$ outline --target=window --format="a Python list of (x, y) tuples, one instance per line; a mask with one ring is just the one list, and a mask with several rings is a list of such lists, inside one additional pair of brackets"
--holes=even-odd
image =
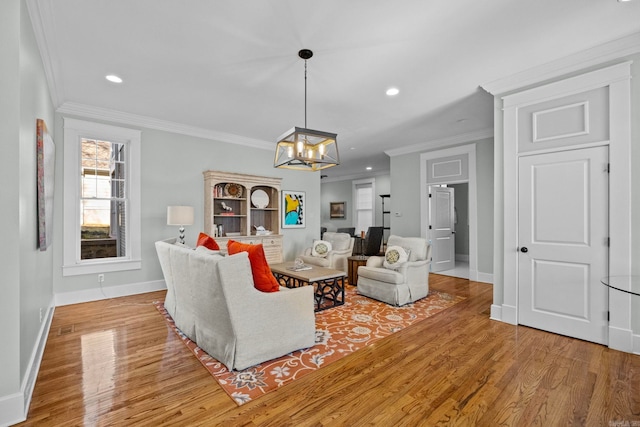
[(354, 225), (356, 229), (356, 233), (363, 231), (367, 231), (369, 227), (374, 225), (374, 209), (375, 205), (374, 194), (374, 180), (359, 180), (357, 181), (353, 181), (354, 205)]
[(63, 227), (64, 243), (63, 276), (136, 269), (141, 267), (140, 252), (140, 131), (66, 118), (64, 122), (64, 214)]

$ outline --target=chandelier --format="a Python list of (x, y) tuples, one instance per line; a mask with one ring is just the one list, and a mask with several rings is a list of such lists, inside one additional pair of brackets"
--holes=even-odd
[(286, 132), (278, 139), (273, 167), (310, 171), (316, 171), (340, 164), (337, 145), (337, 134), (307, 128), (307, 60), (313, 56), (313, 51), (306, 49), (301, 49), (297, 55), (305, 61), (304, 82), (305, 89), (304, 94), (304, 128), (295, 127)]

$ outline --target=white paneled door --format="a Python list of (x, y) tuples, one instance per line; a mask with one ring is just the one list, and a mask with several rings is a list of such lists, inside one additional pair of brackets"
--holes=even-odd
[(440, 187), (434, 186), (430, 188), (430, 230), (432, 250), (432, 256), (431, 271), (435, 272), (449, 270), (455, 268), (455, 228), (454, 205), (454, 189), (449, 187)]
[(608, 296), (607, 289), (599, 280), (607, 275), (608, 257), (608, 165), (608, 147), (596, 147), (520, 157), (519, 162), (519, 216), (519, 263), (518, 323), (561, 334), (602, 344), (608, 343)]

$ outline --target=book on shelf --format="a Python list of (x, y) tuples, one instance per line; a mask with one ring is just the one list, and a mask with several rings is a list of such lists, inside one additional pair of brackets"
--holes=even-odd
[(218, 215), (225, 216), (235, 216), (235, 213), (231, 212), (222, 212)]

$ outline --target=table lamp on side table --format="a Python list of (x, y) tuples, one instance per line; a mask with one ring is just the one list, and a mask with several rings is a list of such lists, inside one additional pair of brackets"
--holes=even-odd
[(175, 225), (179, 226), (179, 235), (180, 243), (184, 244), (184, 225), (194, 225), (194, 208), (191, 206), (167, 206), (167, 225)]

